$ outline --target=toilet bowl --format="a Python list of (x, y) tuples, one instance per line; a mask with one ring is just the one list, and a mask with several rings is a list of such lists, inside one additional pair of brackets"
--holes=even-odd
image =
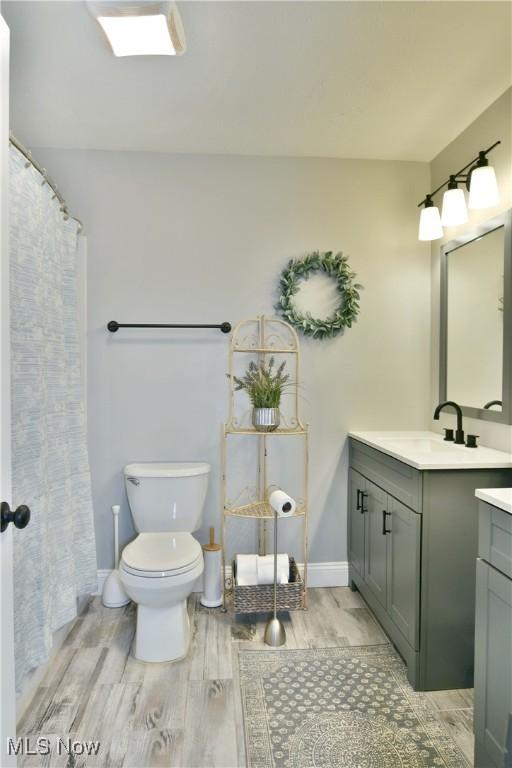
[(190, 629), (186, 602), (204, 568), (202, 549), (199, 543), (190, 533), (200, 526), (210, 467), (204, 463), (154, 463), (150, 464), (132, 464), (125, 467), (125, 480), (131, 512), (138, 536), (124, 548), (119, 565), (119, 576), (126, 593), (137, 605), (137, 621), (134, 654), (137, 659), (147, 662), (161, 662), (177, 660), (186, 656), (189, 644)]
[(187, 607), (187, 600), (204, 568), (202, 551), (198, 542), (189, 533), (142, 533), (124, 549), (120, 565), (120, 579), (127, 594), (137, 605), (137, 622), (134, 653), (137, 659), (150, 662), (159, 662), (177, 660), (187, 655), (190, 631)]

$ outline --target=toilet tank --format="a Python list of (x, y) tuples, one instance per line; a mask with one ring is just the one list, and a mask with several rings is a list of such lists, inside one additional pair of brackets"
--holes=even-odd
[(125, 484), (132, 517), (137, 532), (159, 532), (174, 531), (193, 532), (201, 526), (210, 469), (210, 465), (202, 462), (159, 462), (155, 463), (135, 463), (127, 465), (124, 469)]

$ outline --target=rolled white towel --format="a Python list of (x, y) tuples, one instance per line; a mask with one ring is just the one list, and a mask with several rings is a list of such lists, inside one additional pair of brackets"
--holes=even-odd
[(258, 573), (257, 564), (258, 556), (255, 554), (239, 554), (235, 556), (236, 566), (236, 583), (240, 586), (250, 586), (258, 584)]
[[(258, 556), (257, 565), (258, 584), (272, 584), (274, 581), (274, 555)], [(289, 579), (289, 558), (287, 554), (277, 554), (277, 583), (280, 584), (288, 583)]]
[(294, 515), (296, 510), (296, 501), (282, 490), (279, 489), (272, 492), (269, 498), (269, 502), (272, 508), (277, 512), (278, 516), (286, 517)]

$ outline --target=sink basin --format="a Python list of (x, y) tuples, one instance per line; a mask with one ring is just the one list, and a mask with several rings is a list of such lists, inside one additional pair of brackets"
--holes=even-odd
[(396, 452), (410, 452), (429, 453), (450, 452), (465, 446), (454, 445), (454, 443), (421, 438), (409, 438), (407, 439), (391, 439), (385, 441), (389, 449)]
[(442, 436), (434, 432), (419, 430), (415, 431), (409, 430), (397, 431), (350, 431), (349, 436), (353, 439), (367, 445), (419, 470), (459, 469), (512, 468), (512, 455), (504, 452), (481, 446), (476, 449), (470, 449), (450, 441), (444, 441)]

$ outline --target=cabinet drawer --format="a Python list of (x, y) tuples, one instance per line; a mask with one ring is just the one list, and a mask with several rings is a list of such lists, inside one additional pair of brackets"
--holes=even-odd
[(421, 472), (406, 464), (397, 460), (350, 437), (350, 466), (391, 495), (413, 510), (421, 512), (421, 491), (422, 483)]
[(498, 508), (480, 501), (479, 510), (479, 547), (478, 554), (484, 560), (507, 576), (512, 578), (512, 515)]

